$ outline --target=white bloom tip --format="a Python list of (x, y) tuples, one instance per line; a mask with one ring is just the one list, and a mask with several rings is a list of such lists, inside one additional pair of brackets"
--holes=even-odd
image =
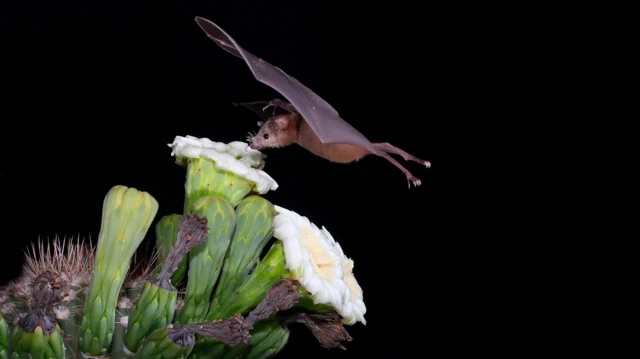
[(352, 325), (359, 321), (365, 325), (366, 325), (366, 321), (364, 315), (366, 312), (366, 307), (363, 300), (363, 292), (356, 279), (353, 273), (354, 264), (353, 260), (343, 256), (343, 261), (344, 279), (349, 290), (349, 299), (344, 303), (343, 310), (344, 311), (339, 313), (345, 318), (345, 324)]
[(362, 290), (353, 276), (353, 261), (345, 256), (340, 246), (324, 226), (320, 229), (307, 218), (285, 208), (275, 205), (277, 214), (274, 220), (274, 236), (282, 241), (284, 247), (286, 267), (300, 283), (311, 295), (315, 304), (324, 304), (333, 306), (342, 317), (345, 324), (354, 324), (359, 321), (366, 325), (364, 317), (366, 310), (363, 300)]
[(191, 136), (176, 136), (172, 144), (168, 144), (172, 149), (171, 155), (176, 156), (194, 158), (205, 157), (215, 162), (216, 168), (233, 173), (250, 181), (255, 183), (257, 192), (263, 194), (271, 190), (276, 190), (278, 186), (277, 182), (265, 172), (260, 169), (263, 164), (263, 160), (266, 156), (259, 151), (251, 148), (247, 143), (236, 141), (227, 144), (219, 142), (214, 142), (206, 138), (198, 138)]

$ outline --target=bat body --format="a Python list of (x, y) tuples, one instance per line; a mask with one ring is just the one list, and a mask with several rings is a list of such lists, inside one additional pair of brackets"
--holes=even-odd
[[(323, 143), (315, 132), (297, 111), (290, 104), (276, 99), (269, 102), (237, 103), (237, 105), (246, 107), (265, 119), (265, 122), (259, 122), (260, 129), (257, 134), (248, 136), (247, 140), (253, 149), (283, 147), (296, 143), (318, 156), (337, 163), (347, 163), (355, 161), (369, 154), (369, 149), (351, 144), (331, 143)], [(288, 113), (276, 115), (277, 108), (284, 109)], [(273, 114), (269, 114), (265, 109), (274, 106)]]
[[(259, 149), (287, 146), (296, 143), (313, 153), (330, 161), (340, 163), (353, 162), (367, 155), (372, 154), (385, 158), (403, 172), (407, 178), (409, 185), (419, 186), (422, 182), (391, 157), (389, 153), (399, 155), (405, 159), (417, 162), (430, 168), (430, 163), (411, 155), (388, 143), (372, 143), (361, 133), (341, 118), (336, 110), (319, 96), (301, 83), (278, 68), (255, 56), (238, 45), (235, 40), (217, 25), (206, 19), (196, 16), (196, 22), (205, 33), (223, 49), (244, 60), (257, 80), (269, 86), (280, 93), (288, 102), (280, 100), (237, 104), (247, 107), (265, 119), (258, 133), (249, 139), (252, 148)], [(275, 115), (277, 109), (285, 110), (285, 114)], [(274, 108), (273, 115), (269, 115), (266, 111), (270, 107)]]

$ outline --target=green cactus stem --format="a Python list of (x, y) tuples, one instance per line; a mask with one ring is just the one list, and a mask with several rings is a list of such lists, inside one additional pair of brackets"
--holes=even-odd
[[(251, 332), (252, 340), (247, 351), (244, 355), (244, 358), (249, 359), (265, 359), (274, 357), (280, 352), (287, 343), (289, 338), (289, 330), (285, 328), (275, 319), (272, 319), (259, 322), (255, 324), (255, 329)], [(236, 358), (235, 356), (233, 357), (229, 357), (229, 359)]]
[(15, 359), (65, 359), (65, 345), (59, 327), (51, 316), (44, 322), (45, 328), (39, 326), (31, 327), (33, 322), (17, 325), (11, 334), (11, 345), (13, 353), (12, 358)]
[(258, 264), (260, 255), (272, 234), (275, 211), (272, 203), (259, 196), (249, 196), (241, 201), (236, 208), (237, 224), (224, 265), (215, 294), (215, 298), (228, 297), (240, 286), (244, 283), (251, 271)]
[(9, 359), (9, 353), (10, 333), (8, 324), (0, 312), (0, 359)]
[[(280, 311), (289, 309), (295, 304), (299, 297), (298, 288), (299, 286), (297, 282), (290, 279), (282, 279), (278, 280), (266, 290), (266, 294), (262, 296), (262, 299), (255, 309), (248, 314), (245, 320), (247, 324), (252, 326)], [(198, 359), (209, 359), (220, 358), (229, 349), (222, 344), (212, 339), (205, 338), (198, 341), (194, 349)], [(240, 313), (244, 312), (246, 305), (240, 304), (240, 309), (232, 306), (229, 312), (237, 310)], [(278, 252), (281, 246), (274, 246), (275, 250), (274, 253)], [(250, 296), (243, 295), (238, 297), (240, 300)], [(241, 349), (237, 349), (232, 352), (241, 351)], [(245, 294), (252, 294), (248, 290)], [(278, 244), (277, 241), (274, 245)], [(237, 316), (241, 314), (235, 314)]]
[[(134, 304), (138, 299), (143, 290), (144, 286), (153, 270), (155, 268), (156, 256), (157, 251), (145, 248), (141, 244), (136, 250), (131, 261), (131, 266), (125, 278), (116, 307), (116, 317), (114, 330), (109, 355), (109, 359), (123, 359), (128, 358), (130, 353), (125, 351), (124, 338), (127, 328), (129, 317)], [(144, 242), (142, 243), (147, 245), (151, 242)], [(153, 254), (149, 257), (149, 253)]]
[(232, 315), (244, 313), (256, 307), (265, 297), (269, 289), (279, 280), (288, 275), (285, 265), (284, 251), (282, 241), (279, 240), (274, 242), (262, 261), (258, 264), (253, 272), (249, 275), (247, 280), (234, 292), (227, 296), (222, 298), (216, 298), (219, 302), (219, 310), (210, 312), (206, 320), (214, 320), (228, 317)]
[[(33, 305), (50, 294), (50, 285), (58, 287), (58, 291), (63, 300), (59, 300), (53, 307), (47, 308), (47, 313), (51, 314), (48, 309), (52, 309), (63, 336), (67, 354), (75, 357), (78, 350), (78, 336), (77, 331), (82, 317), (78, 310), (84, 302), (84, 292), (89, 283), (91, 275), (91, 265), (93, 261), (93, 247), (80, 238), (62, 238), (55, 236), (52, 241), (39, 239), (31, 245), (31, 250), (25, 251), (25, 262), (21, 277), (10, 286), (12, 292), (23, 298), (12, 298), (25, 301), (17, 307), (12, 300), (10, 307), (2, 309), (24, 315), (32, 309), (28, 304)], [(29, 293), (30, 298), (24, 298), (25, 293)], [(39, 279), (35, 282), (31, 280), (35, 278)], [(59, 292), (61, 288), (65, 292)], [(9, 300), (8, 294), (5, 298)], [(0, 302), (4, 301), (0, 297)], [(36, 289), (35, 293), (32, 289)]]
[[(227, 349), (230, 348), (223, 343), (219, 341), (204, 337), (200, 337), (202, 338), (197, 338), (196, 343), (188, 359), (218, 359), (222, 357)], [(242, 348), (247, 347), (243, 345), (233, 348), (242, 351)]]
[(191, 335), (182, 335), (182, 333), (176, 331), (171, 324), (167, 327), (158, 329), (145, 338), (140, 349), (135, 354), (134, 359), (183, 359), (188, 357), (192, 350), (195, 343), (195, 338)]
[(273, 357), (281, 351), (288, 341), (289, 337), (289, 330), (281, 326), (278, 320), (274, 319), (270, 319), (256, 323), (251, 331), (251, 341), (249, 345), (245, 345), (234, 347), (223, 346), (223, 352), (215, 356), (211, 356), (211, 358), (229, 359), (244, 358), (265, 359)]
[[(129, 315), (133, 305), (130, 299), (126, 296), (121, 295), (118, 301), (116, 312), (114, 332), (110, 350), (110, 359), (123, 359), (128, 358), (128, 353), (125, 352), (124, 339)], [(121, 291), (122, 294), (125, 291)]]
[(69, 308), (69, 316), (63, 319), (56, 319), (63, 333), (65, 341), (65, 346), (68, 353), (77, 354), (79, 349), (79, 336), (78, 331), (81, 321), (81, 315), (76, 308), (82, 307), (83, 298), (81, 289), (78, 288), (73, 291), (76, 293), (76, 297), (65, 303), (67, 308)]
[(178, 323), (185, 324), (203, 321), (207, 314), (209, 308), (211, 295), (221, 269), (224, 257), (227, 251), (236, 223), (236, 215), (234, 209), (228, 201), (220, 197), (206, 196), (198, 199), (193, 205), (193, 213), (199, 217), (206, 217), (210, 230), (206, 241), (189, 252), (189, 260), (188, 279), (184, 301), (184, 306), (177, 312), (176, 319)]
[(19, 319), (11, 334), (11, 341), (12, 359), (38, 359), (43, 358), (61, 359), (65, 357), (65, 347), (60, 328), (50, 310), (51, 306), (67, 297), (68, 284), (61, 279), (58, 274), (51, 271), (45, 271), (34, 278), (30, 286), (31, 296), (29, 303), (30, 311)]
[(241, 316), (239, 315), (223, 320), (206, 323), (194, 323), (183, 325), (177, 324), (168, 326), (154, 331), (149, 337), (144, 340), (138, 352), (136, 353), (135, 358), (146, 359), (163, 358), (186, 358), (194, 347), (196, 335), (217, 340), (231, 347), (248, 344), (251, 338), (250, 333), (251, 325), (245, 322)]
[(204, 196), (215, 196), (226, 199), (235, 207), (244, 197), (252, 191), (255, 185), (249, 180), (232, 172), (220, 170), (216, 169), (215, 161), (204, 157), (199, 158), (187, 158), (187, 179), (185, 185), (185, 198), (184, 213), (190, 213), (193, 204), (200, 198)]
[(176, 241), (172, 245), (160, 272), (157, 278), (146, 282), (140, 297), (134, 306), (129, 317), (127, 330), (124, 343), (128, 351), (135, 353), (139, 348), (142, 339), (158, 329), (165, 327), (173, 321), (177, 300), (177, 291), (171, 282), (171, 275), (185, 255), (193, 248), (206, 240), (208, 232), (206, 217), (201, 219), (194, 215), (183, 216), (180, 223)]
[(129, 317), (128, 326), (124, 339), (124, 344), (127, 350), (135, 353), (138, 349), (141, 340), (146, 336), (155, 330), (164, 327), (172, 322), (176, 307), (177, 295), (177, 290), (168, 290), (150, 282), (146, 282), (144, 286), (141, 296), (134, 306)]
[[(178, 214), (172, 214), (163, 217), (159, 220), (156, 226), (156, 244), (158, 252), (158, 265), (154, 273), (157, 276), (161, 270), (172, 246), (177, 238), (180, 221), (182, 220), (182, 215)], [(180, 262), (178, 266), (172, 274), (171, 281), (174, 286), (178, 286), (183, 280), (186, 273), (188, 262), (188, 258), (186, 255)]]
[(315, 304), (311, 294), (302, 287), (299, 288), (300, 297), (299, 302), (293, 307), (302, 309), (309, 312), (318, 313), (330, 313), (335, 311), (335, 308), (329, 305), (323, 304)]
[(31, 297), (29, 303), (30, 311), (19, 319), (11, 334), (12, 359), (65, 359), (65, 347), (60, 328), (48, 310), (52, 305), (59, 302), (66, 297), (68, 286), (57, 274), (51, 271), (46, 271), (34, 278), (31, 285)]
[(84, 354), (94, 356), (104, 356), (111, 344), (114, 331), (116, 305), (123, 282), (129, 269), (132, 256), (144, 238), (158, 210), (158, 203), (150, 194), (123, 186), (115, 186), (108, 192), (103, 203), (102, 222), (95, 256), (94, 272), (85, 302), (83, 317), (80, 332), (80, 348)]

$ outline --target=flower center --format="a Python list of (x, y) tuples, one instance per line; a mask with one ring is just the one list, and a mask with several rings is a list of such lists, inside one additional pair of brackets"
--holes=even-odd
[(335, 277), (334, 265), (337, 259), (328, 252), (323, 246), (319, 239), (313, 231), (306, 226), (301, 226), (300, 231), (300, 241), (302, 245), (310, 254), (310, 261), (314, 269), (314, 271), (321, 279), (330, 283), (334, 281)]

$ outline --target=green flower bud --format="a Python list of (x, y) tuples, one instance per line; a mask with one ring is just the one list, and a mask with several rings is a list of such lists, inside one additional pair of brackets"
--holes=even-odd
[[(182, 215), (178, 214), (171, 214), (160, 219), (156, 226), (156, 243), (158, 250), (158, 265), (154, 273), (155, 275), (159, 274), (173, 244), (176, 241), (178, 233), (180, 221), (182, 220)], [(181, 261), (171, 277), (171, 281), (174, 286), (177, 286), (184, 278), (187, 269), (188, 259), (186, 255)]]
[(251, 344), (235, 347), (236, 348), (225, 346), (224, 354), (217, 356), (217, 358), (226, 359), (235, 359), (241, 357), (247, 359), (263, 359), (272, 358), (281, 351), (288, 341), (289, 337), (289, 331), (281, 326), (278, 320), (272, 319), (261, 321), (255, 324), (254, 328), (251, 332)]
[(65, 346), (61, 335), (59, 326), (56, 324), (51, 331), (45, 332), (41, 326), (37, 326), (34, 331), (28, 331), (19, 325), (15, 327), (11, 335), (11, 345), (13, 353), (12, 359), (65, 359)]
[(277, 189), (278, 185), (270, 176), (260, 169), (264, 164), (262, 155), (259, 151), (251, 149), (245, 142), (232, 142), (228, 144), (211, 141), (205, 138), (199, 139), (189, 136), (185, 137), (177, 136), (170, 146), (178, 164), (187, 167), (187, 179), (185, 185), (185, 198), (184, 213), (191, 213), (190, 206), (202, 196), (215, 196), (223, 198), (230, 202), (234, 207), (248, 194), (254, 190), (262, 194), (268, 191)]
[(176, 308), (177, 296), (177, 291), (164, 289), (150, 282), (146, 282), (143, 290), (139, 299), (136, 303), (129, 316), (127, 329), (124, 343), (130, 352), (136, 352), (142, 339), (157, 329), (165, 327), (173, 321), (174, 313)]
[(93, 275), (86, 299), (80, 333), (80, 349), (86, 354), (94, 356), (104, 356), (111, 344), (114, 328), (116, 303), (124, 280), (129, 269), (132, 256), (145, 236), (158, 210), (158, 203), (150, 194), (122, 186), (114, 186), (106, 196), (103, 204), (102, 223), (98, 241)]
[(173, 325), (167, 326), (156, 330), (143, 340), (141, 347), (136, 353), (134, 359), (183, 359), (188, 357), (195, 343), (194, 336), (173, 335)]
[(236, 209), (237, 223), (233, 238), (227, 255), (225, 259), (223, 270), (216, 291), (215, 298), (222, 298), (230, 296), (238, 287), (244, 283), (251, 270), (256, 267), (263, 249), (271, 237), (275, 213), (273, 205), (264, 198), (257, 196), (250, 196), (241, 201)]
[(221, 270), (224, 257), (227, 251), (236, 223), (236, 215), (234, 209), (228, 201), (222, 198), (209, 196), (199, 198), (194, 204), (192, 213), (200, 217), (206, 217), (210, 230), (205, 242), (192, 249), (189, 253), (189, 262), (188, 277), (184, 305), (176, 316), (177, 322), (183, 324), (202, 321), (206, 316), (209, 309), (211, 295)]
[(285, 328), (283, 328), (277, 320), (265, 320), (255, 324), (254, 331), (252, 331), (252, 340), (246, 353), (245, 354), (244, 358), (249, 359), (265, 359), (274, 357), (280, 352), (287, 343), (289, 338), (289, 331)]
[(277, 241), (272, 244), (270, 249), (262, 261), (258, 264), (256, 268), (248, 277), (248, 278), (236, 291), (225, 297), (219, 298), (219, 311), (211, 312), (207, 317), (208, 321), (220, 319), (229, 317), (235, 314), (243, 314), (254, 308), (264, 299), (267, 292), (278, 280), (287, 275), (285, 264), (283, 245), (281, 241)]

